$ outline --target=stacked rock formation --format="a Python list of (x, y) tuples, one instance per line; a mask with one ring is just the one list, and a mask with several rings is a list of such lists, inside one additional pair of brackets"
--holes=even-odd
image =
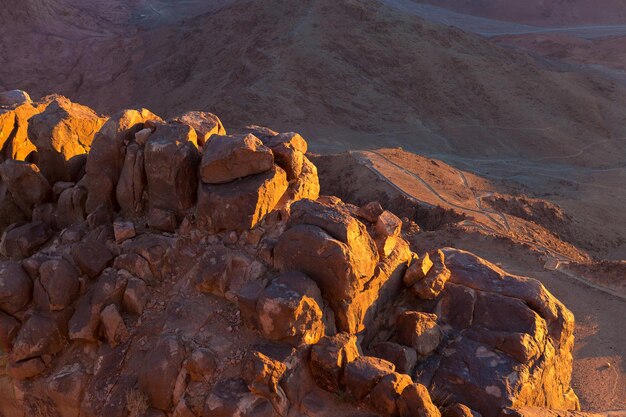
[(299, 135), (252, 126), (228, 135), (216, 115), (193, 111), (165, 121), (144, 108), (125, 110), (107, 118), (57, 95), (33, 103), (24, 92), (0, 93), (1, 185), (2, 238), (0, 247), (0, 416), (203, 416), (472, 416), (525, 415), (524, 407), (578, 409), (577, 399), (570, 387), (574, 318), (537, 280), (512, 276), (470, 253), (448, 248), (428, 254), (414, 254), (402, 234), (403, 221), (375, 201), (360, 208), (321, 193), (316, 168), (307, 157), (307, 142)]

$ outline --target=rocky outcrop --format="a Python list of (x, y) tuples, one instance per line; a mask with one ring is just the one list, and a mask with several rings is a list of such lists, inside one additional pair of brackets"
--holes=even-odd
[[(6, 160), (0, 166), (0, 208), (11, 215), (0, 244), (0, 394), (0, 415), (30, 415), (143, 417), (371, 415), (409, 417), (534, 415), (522, 406), (577, 408), (577, 400), (570, 387), (574, 317), (535, 280), (512, 276), (472, 254), (449, 248), (417, 255), (403, 237), (403, 220), (374, 201), (359, 208), (330, 196), (319, 197), (317, 170), (307, 157), (307, 142), (299, 135), (253, 126), (228, 137), (219, 119), (210, 113), (190, 112), (166, 122), (146, 110), (126, 110), (107, 120), (63, 98), (51, 97), (29, 128), (42, 156), (29, 162)], [(9, 94), (10, 111), (32, 104), (23, 96)]]
[(28, 122), (28, 136), (37, 148), (37, 154), (36, 161), (44, 176), (52, 183), (59, 181), (75, 181), (78, 177), (86, 159), (85, 155), (89, 152), (95, 136), (106, 120), (87, 107), (72, 102), (62, 96), (52, 96), (44, 111), (30, 118)]

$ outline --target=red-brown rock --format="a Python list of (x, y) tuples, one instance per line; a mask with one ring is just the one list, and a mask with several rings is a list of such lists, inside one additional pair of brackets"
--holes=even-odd
[(433, 404), (429, 393), (425, 386), (418, 383), (414, 383), (406, 387), (397, 401), (400, 417), (440, 417), (441, 414), (437, 407)]
[(274, 157), (270, 149), (263, 145), (261, 141), (252, 134), (246, 135), (222, 136), (214, 136), (205, 147), (200, 166), (200, 180), (206, 184), (218, 184), (227, 183), (237, 179), (257, 174), (261, 174), (272, 169), (274, 162)]
[(215, 115), (208, 112), (194, 111), (190, 111), (174, 118), (173, 121), (191, 126), (196, 131), (198, 144), (202, 148), (210, 139), (214, 135), (219, 135), (223, 136), (226, 135), (226, 131), (220, 119)]
[(396, 322), (396, 326), (398, 341), (402, 344), (413, 347), (420, 356), (429, 356), (439, 345), (443, 337), (443, 333), (436, 322), (437, 318), (435, 314), (424, 313), (413, 311), (408, 311), (399, 315)]
[(359, 349), (356, 336), (345, 333), (340, 333), (332, 337), (328, 336), (323, 337), (320, 341), (311, 348), (310, 368), (317, 385), (326, 390), (334, 393), (344, 386), (344, 370), (346, 365), (359, 357)]
[(23, 224), (14, 224), (6, 228), (3, 234), (0, 243), (0, 253), (5, 256), (14, 259), (22, 259), (31, 255), (44, 244), (48, 241), (51, 236), (52, 232), (48, 225), (41, 221), (32, 221), (34, 222)]
[(391, 363), (379, 358), (362, 356), (347, 364), (344, 371), (344, 375), (347, 392), (350, 397), (357, 401), (363, 400), (379, 382), (383, 377), (395, 371), (395, 366)]
[(30, 301), (32, 296), (33, 282), (18, 262), (8, 261), (0, 262), (0, 310), (10, 314), (14, 314), (23, 309)]
[(80, 287), (78, 272), (70, 263), (62, 259), (52, 259), (44, 262), (39, 269), (39, 278), (35, 281), (34, 290), (34, 298), (35, 302), (39, 308), (45, 311), (55, 311), (62, 310), (71, 305), (78, 295)]

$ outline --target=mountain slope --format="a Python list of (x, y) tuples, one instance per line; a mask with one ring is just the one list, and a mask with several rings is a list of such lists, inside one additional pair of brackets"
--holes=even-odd
[[(575, 163), (604, 166), (623, 160), (625, 144), (618, 140), (605, 140), (618, 135), (614, 121), (621, 122), (626, 114), (626, 90), (608, 80), (575, 74), (550, 72), (525, 55), (499, 47), (479, 37), (429, 23), (387, 7), (379, 1), (304, 1), (296, 3), (277, 0), (262, 2), (239, 0), (190, 18), (173, 16), (171, 9), (151, 11), (143, 4), (119, 18), (106, 35), (92, 37), (72, 36), (72, 27), (66, 36), (19, 31), (10, 25), (0, 29), (2, 37), (24, 45), (17, 49), (4, 44), (1, 52), (9, 64), (0, 66), (0, 78), (5, 88), (20, 87), (40, 96), (53, 89), (104, 112), (121, 107), (143, 105), (161, 114), (199, 108), (230, 116), (225, 122), (233, 127), (255, 120), (279, 128), (295, 128), (315, 139), (317, 149), (338, 149), (376, 145), (399, 145), (417, 151), (462, 153), (471, 156), (516, 156), (535, 158), (575, 153), (592, 143), (605, 141), (577, 159)], [(338, 126), (344, 126), (343, 134), (326, 135)], [(145, 15), (159, 13), (161, 18), (147, 19)], [(121, 26), (129, 28), (123, 35), (117, 32)], [(198, 7), (189, 1), (180, 7)], [(16, 25), (23, 27), (30, 23), (26, 20)], [(42, 53), (29, 53), (34, 47)]]

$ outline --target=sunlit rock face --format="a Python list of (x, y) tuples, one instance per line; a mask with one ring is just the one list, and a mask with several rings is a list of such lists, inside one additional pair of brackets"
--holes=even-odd
[[(23, 94), (2, 95), (2, 113), (21, 121), (16, 109), (27, 105), (40, 112), (4, 139), (5, 160), (0, 166), (0, 208), (7, 214), (0, 247), (0, 415), (119, 416), (329, 416), (370, 415), (412, 417), (471, 415), (496, 416), (524, 406), (575, 409), (579, 406), (570, 386), (574, 322), (571, 313), (536, 280), (510, 275), (470, 253), (448, 248), (425, 254), (413, 253), (403, 234), (403, 220), (374, 201), (360, 208), (321, 193), (316, 168), (308, 158), (305, 138), (253, 125), (228, 136), (217, 115), (193, 111), (167, 121), (145, 109), (124, 110), (107, 119), (58, 95), (32, 104)], [(14, 159), (19, 142), (39, 156), (26, 162)]]

